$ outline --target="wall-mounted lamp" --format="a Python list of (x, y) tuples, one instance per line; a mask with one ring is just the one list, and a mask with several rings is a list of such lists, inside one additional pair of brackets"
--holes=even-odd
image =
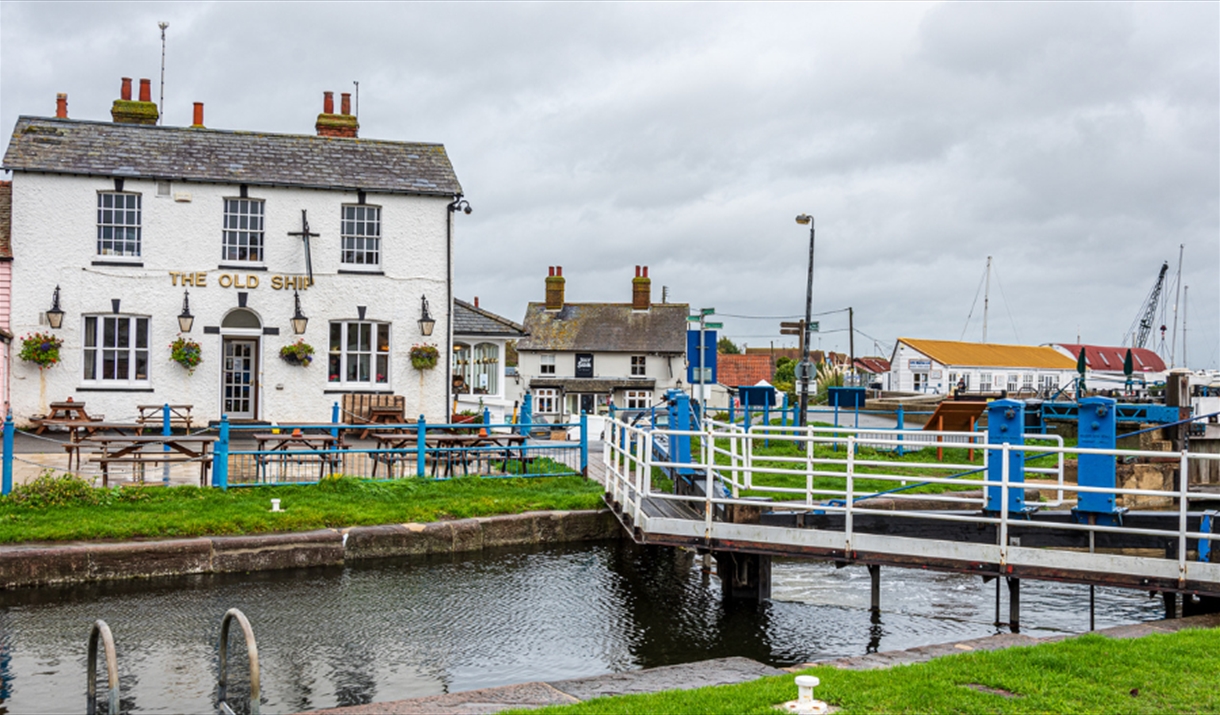
[(305, 333), (308, 321), (308, 318), (303, 314), (299, 297), (299, 292), (294, 289), (295, 311), (291, 321), (293, 328), (295, 334), (300, 335)]
[(460, 211), (468, 215), (472, 213), (472, 208), (468, 201), (459, 197), (449, 204), (449, 212), (455, 212)]
[(184, 333), (189, 333), (193, 326), (194, 317), (191, 313), (189, 307), (189, 292), (184, 289), (184, 296), (182, 312), (178, 317), (180, 331)]
[(425, 296), (421, 296), (421, 317), (418, 322), (419, 324), (421, 335), (426, 337), (432, 335), (436, 320), (430, 315), (428, 302)]
[(64, 313), (60, 306), (60, 288), (57, 284), (53, 294), (53, 306), (46, 312), (46, 316), (49, 326), (53, 329), (59, 329), (62, 325)]

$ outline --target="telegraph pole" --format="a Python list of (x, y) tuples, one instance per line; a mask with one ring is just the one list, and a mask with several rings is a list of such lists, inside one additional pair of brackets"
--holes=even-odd
[(164, 123), (164, 96), (165, 74), (166, 38), (166, 33), (169, 23), (161, 20), (158, 24), (161, 32), (162, 51), (161, 62), (160, 93), (158, 120), (159, 125)]
[(801, 214), (796, 217), (797, 224), (810, 226), (810, 236), (804, 328), (802, 332), (802, 346), (801, 361), (798, 366), (798, 375), (801, 387), (799, 402), (800, 415), (798, 425), (804, 427), (807, 423), (808, 395), (812, 367), (808, 359), (808, 349), (811, 341), (810, 337), (813, 284), (815, 237), (815, 227), (814, 216), (807, 214)]
[(852, 378), (852, 386), (858, 386), (856, 378), (857, 375), (855, 363), (854, 346), (854, 308), (848, 307), (849, 317), (849, 352), (850, 366)]

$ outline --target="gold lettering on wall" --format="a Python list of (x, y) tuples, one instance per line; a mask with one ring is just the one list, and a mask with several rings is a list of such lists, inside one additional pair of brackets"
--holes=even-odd
[[(261, 276), (254, 274), (218, 273), (216, 282), (221, 288), (256, 289), (261, 285)], [(207, 287), (208, 272), (201, 272), (168, 271), (172, 286)], [(305, 276), (276, 275), (271, 277), (270, 285), (273, 290), (305, 290), (313, 283)]]

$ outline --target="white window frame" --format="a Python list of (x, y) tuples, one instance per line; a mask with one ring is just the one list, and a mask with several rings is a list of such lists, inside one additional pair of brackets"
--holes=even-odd
[[(327, 385), (334, 387), (362, 389), (390, 387), (393, 367), (392, 356), (392, 339), (391, 324), (387, 322), (350, 320), (346, 321), (331, 321), (329, 325), (328, 340)], [(367, 378), (361, 379), (361, 358), (367, 356)], [(360, 332), (368, 329), (368, 343), (360, 341)], [(357, 373), (355, 378), (348, 378), (354, 362)], [(355, 348), (350, 345), (353, 331), (357, 331)]]
[(1035, 383), (1034, 376), (1035, 375), (1028, 373), (1022, 375), (1022, 380), (1021, 391), (1033, 391)]
[(382, 260), (381, 206), (362, 204), (345, 204), (341, 206), (340, 229), (341, 265), (360, 269), (373, 269), (380, 268)]
[(533, 390), (534, 402), (534, 412), (538, 414), (558, 414), (561, 402), (558, 388), (538, 388)]
[(992, 392), (992, 373), (988, 372), (984, 372), (980, 374), (979, 389), (980, 392)]
[[(97, 240), (95, 246), (96, 254), (100, 257), (127, 259), (139, 259), (142, 255), (142, 194), (135, 192), (99, 191), (97, 205)], [(114, 205), (121, 198), (124, 204), (134, 203), (134, 208), (130, 206), (117, 207)], [(130, 232), (122, 238), (118, 237), (119, 231)], [(116, 244), (122, 247), (116, 251)], [(111, 234), (106, 237), (107, 230)], [(105, 206), (108, 201), (111, 205)]]
[(652, 392), (647, 390), (628, 390), (624, 392), (624, 405), (625, 409), (647, 409), (650, 404), (652, 396)]
[(541, 354), (539, 358), (539, 375), (556, 375), (556, 356), (552, 353), (548, 353), (546, 354)]
[[(223, 198), (222, 251), (222, 262), (234, 262), (258, 265), (265, 263), (265, 220), (266, 212), (265, 199), (239, 198)], [(250, 211), (255, 206), (259, 207), (257, 213)], [(246, 251), (246, 257), (241, 257), (242, 251)], [(250, 250), (256, 243), (256, 251)], [(256, 252), (258, 257), (251, 257)]]
[(646, 355), (632, 355), (630, 358), (630, 377), (646, 377), (647, 373), (647, 359)]
[[(95, 386), (144, 387), (150, 385), (150, 317), (139, 315), (92, 314), (83, 316), (82, 329), (82, 384)], [(105, 374), (107, 358), (111, 357), (116, 368), (121, 356), (126, 358), (126, 375), (118, 376), (115, 368), (109, 377)], [(120, 326), (126, 323), (127, 339), (125, 345), (119, 344)], [(113, 339), (106, 341), (106, 324), (114, 325)], [(138, 377), (138, 365), (142, 357), (144, 366), (144, 377)], [(143, 346), (139, 346), (141, 330), (143, 334)]]

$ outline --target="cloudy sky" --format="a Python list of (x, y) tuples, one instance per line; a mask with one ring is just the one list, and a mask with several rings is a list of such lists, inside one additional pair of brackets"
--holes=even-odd
[[(650, 265), (656, 301), (665, 285), (671, 301), (716, 308), (724, 317), (728, 335), (749, 345), (792, 344), (778, 335), (778, 320), (803, 314), (809, 231), (792, 220), (804, 211), (817, 217), (814, 313), (855, 307), (856, 354), (886, 353), (898, 336), (977, 340), (982, 337), (981, 280), (988, 255), (993, 259), (988, 341), (1120, 343), (1165, 261), (1176, 274), (1179, 245), (1185, 245), (1187, 360), (1193, 368), (1220, 367), (1220, 6), (1216, 3), (794, 4), (430, 3), (0, 3), (0, 125), (11, 128), (19, 114), (53, 116), (56, 92), (67, 92), (72, 117), (105, 120), (122, 76), (159, 77), (159, 20), (169, 21), (165, 98), (166, 123), (189, 124), (191, 101), (205, 101), (208, 127), (312, 134), (323, 90), (350, 91), (359, 80), (361, 136), (444, 143), (475, 212), (458, 220), (457, 294), (519, 321), (529, 300), (541, 300), (547, 265), (563, 265), (571, 301), (627, 301), (634, 264)], [(820, 347), (847, 351), (846, 313), (821, 315)]]

